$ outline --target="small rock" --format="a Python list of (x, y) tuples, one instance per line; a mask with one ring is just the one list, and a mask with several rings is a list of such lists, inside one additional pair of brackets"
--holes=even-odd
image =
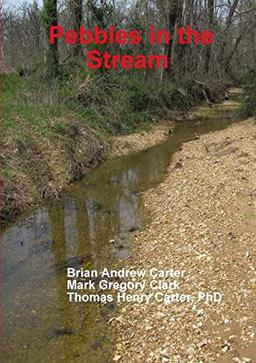
[(208, 342), (207, 339), (204, 339), (196, 345), (200, 348), (202, 348), (204, 346), (206, 346)]
[(226, 345), (220, 350), (224, 353), (227, 352), (229, 350), (229, 346), (227, 345)]
[(197, 329), (202, 327), (203, 323), (202, 322), (198, 322), (200, 323), (194, 324), (192, 325), (193, 329)]
[(195, 350), (193, 346), (191, 346), (187, 349), (186, 353), (189, 355), (193, 355), (195, 352)]
[(113, 357), (113, 361), (117, 362), (118, 361), (121, 359), (121, 355), (116, 355)]
[(249, 258), (251, 255), (250, 251), (246, 251), (246, 258)]
[(235, 357), (231, 359), (235, 361), (237, 362), (241, 362), (239, 358), (238, 357)]
[(180, 363), (180, 356), (178, 355), (174, 355), (173, 358), (173, 362), (176, 363)]
[(166, 348), (161, 351), (161, 355), (163, 355), (167, 357), (169, 356), (170, 350), (168, 347)]

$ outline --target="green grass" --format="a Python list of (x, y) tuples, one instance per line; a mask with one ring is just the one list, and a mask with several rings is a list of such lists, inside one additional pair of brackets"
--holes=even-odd
[[(43, 66), (39, 63), (21, 74), (20, 70), (2, 76), (3, 102), (3, 129), (6, 140), (6, 158), (3, 166), (4, 172), (4, 204), (3, 209), (5, 217), (12, 218), (27, 204), (27, 194), (33, 194), (36, 200), (41, 193), (42, 187), (45, 191), (45, 181), (41, 180), (42, 173), (52, 179), (50, 168), (54, 165), (44, 158), (46, 150), (50, 149), (52, 153), (62, 151), (64, 160), (69, 160), (71, 167), (69, 178), (73, 180), (81, 176), (83, 168), (99, 153), (103, 153), (106, 145), (104, 141), (110, 135), (120, 135), (148, 129), (152, 123), (169, 117), (170, 111), (175, 110), (187, 109), (203, 100), (202, 89), (191, 79), (187, 78), (178, 82), (169, 79), (162, 82), (151, 74), (149, 78), (139, 72), (133, 73), (119, 72), (94, 73), (71, 63), (62, 65), (58, 81), (50, 82), (47, 78), (47, 73)], [(32, 179), (38, 190), (38, 194), (28, 189)], [(83, 151), (80, 159), (78, 151), (81, 147)], [(49, 191), (51, 196), (52, 190), (50, 186)]]
[[(142, 128), (147, 128), (153, 119), (167, 117), (169, 110), (180, 109), (186, 109), (202, 100), (201, 90), (190, 78), (178, 82), (166, 80), (161, 84), (158, 78), (153, 76), (146, 78), (144, 73), (106, 72), (105, 74), (88, 72), (85, 68), (79, 68), (71, 63), (62, 67), (59, 81), (51, 82), (47, 81), (45, 69), (39, 65), (36, 69), (21, 77), (17, 71), (3, 76), (3, 88), (4, 120), (3, 125), (5, 130), (11, 128), (14, 132), (18, 131), (21, 120), (36, 128), (41, 133), (46, 135), (50, 132), (61, 133), (65, 132), (65, 117), (71, 114), (79, 122), (108, 135), (114, 135), (134, 132)], [(53, 120), (61, 118), (56, 124), (52, 127)]]

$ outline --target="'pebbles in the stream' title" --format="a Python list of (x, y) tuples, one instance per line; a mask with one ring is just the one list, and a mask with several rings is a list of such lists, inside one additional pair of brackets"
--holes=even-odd
[[(96, 26), (92, 29), (88, 29), (80, 26), (79, 32), (73, 29), (66, 30), (62, 25), (55, 25), (49, 27), (49, 43), (53, 46), (57, 45), (57, 41), (61, 39), (71, 46), (75, 46), (79, 44), (88, 48), (86, 49), (87, 67), (93, 69), (105, 68), (106, 69), (113, 69), (122, 68), (126, 70), (135, 69), (159, 69), (161, 68), (168, 69), (170, 61), (170, 47), (174, 39), (183, 46), (193, 44), (197, 46), (208, 46), (214, 42), (214, 34), (209, 30), (204, 30), (200, 32), (188, 26), (178, 28), (176, 34), (171, 34), (168, 29), (156, 29), (154, 25), (150, 25), (149, 28), (143, 31), (140, 29), (119, 29), (112, 25), (105, 29)], [(169, 49), (165, 55), (161, 52), (157, 54), (144, 54), (142, 47), (139, 53), (133, 56), (132, 47), (139, 46), (142, 42), (158, 48), (164, 45)], [(108, 51), (110, 47), (119, 53), (114, 55)]]
[(165, 270), (161, 270), (156, 268), (136, 270), (123, 268), (118, 270), (104, 268), (100, 271), (96, 270), (92, 270), (69, 268), (67, 270), (67, 293), (69, 302), (81, 302), (104, 303), (112, 302), (149, 303), (154, 301), (161, 304), (176, 303), (174, 302), (183, 303), (197, 301), (212, 303), (220, 303), (223, 297), (221, 293), (217, 291), (194, 291), (191, 293), (183, 293), (180, 291), (183, 283), (186, 281), (185, 270), (177, 270), (173, 269)]

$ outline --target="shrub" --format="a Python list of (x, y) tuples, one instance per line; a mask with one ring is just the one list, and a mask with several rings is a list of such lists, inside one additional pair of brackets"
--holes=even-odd
[(244, 97), (241, 108), (241, 112), (242, 116), (248, 117), (252, 116), (256, 117), (256, 68), (251, 70), (250, 70), (246, 76), (245, 81), (245, 90)]

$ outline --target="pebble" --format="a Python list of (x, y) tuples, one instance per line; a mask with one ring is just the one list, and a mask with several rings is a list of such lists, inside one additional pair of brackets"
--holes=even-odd
[(226, 345), (221, 349), (223, 353), (227, 352), (229, 350), (229, 346), (227, 345)]
[(123, 357), (120, 355), (116, 355), (113, 357), (113, 361), (117, 362), (118, 361)]
[(204, 345), (205, 347), (208, 343), (207, 339), (204, 339), (196, 345), (200, 348), (202, 348)]
[(195, 352), (195, 350), (193, 346), (192, 346), (188, 348), (186, 352), (188, 355), (193, 355)]
[[(131, 263), (135, 269), (156, 267), (160, 269), (168, 269), (173, 267), (186, 270), (186, 276), (180, 283), (180, 292), (196, 294), (197, 291), (223, 291), (223, 300), (219, 304), (196, 300), (187, 304), (158, 304), (153, 302), (147, 305), (133, 306), (126, 304), (127, 309), (120, 324), (116, 323), (122, 341), (130, 341), (131, 332), (135, 332), (135, 336), (128, 348), (124, 344), (122, 354), (126, 362), (173, 363), (214, 363), (218, 361), (234, 361), (240, 363), (255, 363), (250, 357), (234, 357), (239, 352), (246, 352), (246, 347), (254, 343), (256, 330), (255, 319), (255, 305), (253, 301), (255, 278), (255, 233), (248, 229), (246, 223), (249, 196), (248, 190), (255, 189), (256, 171), (252, 159), (242, 160), (238, 153), (245, 152), (252, 156), (256, 148), (256, 138), (249, 139), (250, 135), (256, 132), (255, 126), (248, 122), (245, 127), (243, 122), (223, 131), (202, 136), (202, 140), (192, 142), (183, 146), (183, 150), (173, 157), (173, 164), (182, 159), (183, 167), (173, 173), (169, 167), (169, 172), (162, 184), (143, 194), (143, 201), (148, 207), (153, 221), (137, 235), (135, 249), (137, 254)], [(239, 151), (218, 157), (219, 163), (212, 165), (217, 152), (225, 148), (225, 138), (228, 134), (235, 147), (239, 135), (246, 136)], [(237, 178), (237, 171), (243, 165), (246, 181)], [(208, 161), (201, 141), (208, 146)], [(167, 352), (163, 349), (166, 345), (171, 349)], [(150, 326), (149, 332), (144, 326)], [(155, 352), (151, 357), (150, 351)]]

